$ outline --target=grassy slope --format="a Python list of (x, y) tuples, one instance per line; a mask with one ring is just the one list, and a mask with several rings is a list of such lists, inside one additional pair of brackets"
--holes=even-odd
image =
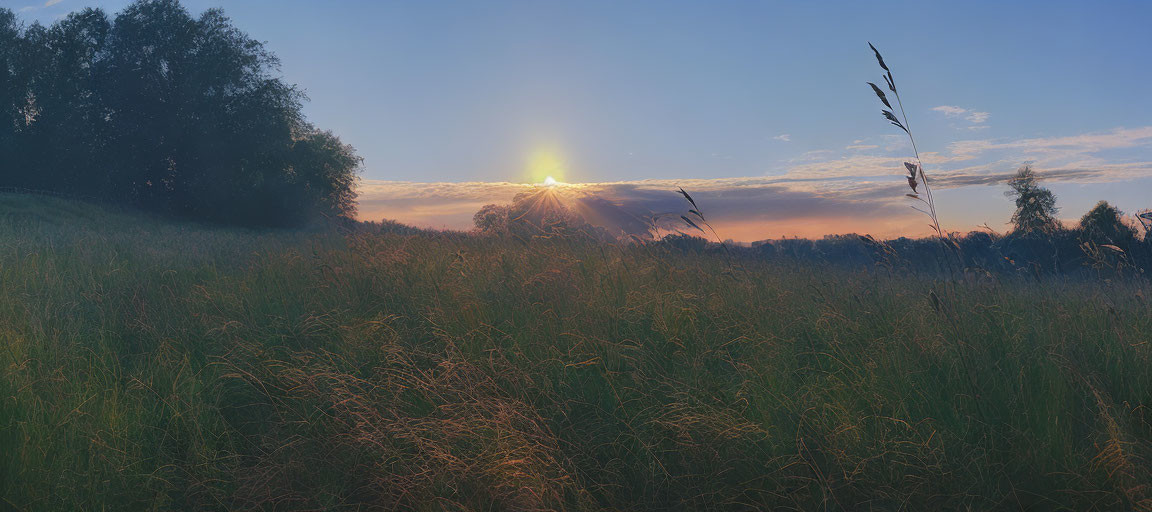
[[(356, 504), (429, 509), (616, 508), (990, 508), (1077, 509), (1149, 506), (1152, 404), (1152, 288), (1134, 284), (941, 282), (762, 263), (732, 274), (721, 257), (598, 246), (559, 240), (520, 242), (437, 235), (262, 233), (170, 224), (65, 201), (0, 195), (0, 503), (36, 510), (75, 509), (353, 508)], [(945, 313), (934, 312), (929, 289), (943, 297)]]

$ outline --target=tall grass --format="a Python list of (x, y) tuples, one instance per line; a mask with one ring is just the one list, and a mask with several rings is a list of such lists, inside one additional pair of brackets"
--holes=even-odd
[[(62, 201), (0, 196), (0, 504), (28, 510), (117, 509), (417, 510), (564, 509), (1149, 509), (1150, 499), (1152, 311), (1146, 282), (956, 281), (748, 261), (746, 280), (718, 280), (725, 258), (649, 245), (606, 251), (595, 242), (557, 238), (521, 240), (379, 230), (340, 235), (330, 232), (254, 232), (170, 224)], [(931, 308), (925, 287), (947, 291), (954, 316), (908, 313)], [(968, 333), (965, 357), (949, 339), (952, 321)]]
[[(876, 60), (884, 72), (883, 76), (889, 91), (894, 95), (901, 118), (896, 117), (892, 110), (895, 110), (882, 89), (874, 83), (867, 82), (886, 109), (882, 109), (882, 114), (889, 123), (904, 131), (909, 140), (914, 152), (915, 163), (909, 162), (903, 163), (909, 175), (905, 177), (912, 192), (905, 195), (921, 203), (928, 209), (926, 210), (916, 206), (911, 207), (928, 216), (932, 222), (931, 226), (936, 235), (942, 239), (947, 238), (940, 226), (931, 187), (927, 176), (924, 172), (920, 156), (898, 89), (895, 84), (893, 75), (879, 51), (869, 42), (869, 47), (874, 53)], [(923, 197), (917, 188), (923, 183), (924, 191)]]

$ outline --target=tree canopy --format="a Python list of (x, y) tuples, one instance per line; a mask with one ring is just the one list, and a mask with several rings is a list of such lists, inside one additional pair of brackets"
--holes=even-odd
[(98, 8), (75, 12), (48, 27), (22, 24), (11, 10), (0, 9), (0, 117), (0, 185), (72, 193), (191, 218), (248, 225), (296, 225), (320, 215), (349, 216), (355, 213), (355, 181), (362, 162), (353, 149), (331, 133), (311, 126), (301, 113), (304, 94), (278, 77), (278, 59), (261, 44), (234, 26), (221, 10), (212, 9), (195, 18), (175, 0), (137, 0), (112, 18)]
[(1135, 228), (1123, 221), (1123, 213), (1106, 201), (1100, 201), (1080, 219), (1080, 228), (1083, 238), (1098, 244), (1109, 244), (1127, 248), (1137, 240), (1137, 232)]
[(1025, 165), (1018, 170), (1016, 175), (1007, 183), (1011, 189), (1005, 194), (1015, 199), (1016, 210), (1011, 219), (1017, 233), (1026, 235), (1031, 234), (1044, 234), (1053, 232), (1060, 228), (1060, 223), (1056, 217), (1057, 211), (1055, 197), (1051, 191), (1039, 185), (1038, 180), (1031, 166)]

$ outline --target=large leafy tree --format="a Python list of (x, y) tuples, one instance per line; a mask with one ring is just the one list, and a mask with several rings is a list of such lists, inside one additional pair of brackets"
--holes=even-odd
[(5, 165), (0, 166), (0, 179), (3, 185), (15, 185), (20, 163), (17, 159), (18, 140), (25, 126), (23, 111), (26, 104), (28, 84), (21, 65), (24, 48), (23, 29), (12, 10), (0, 8), (0, 159)]
[(1110, 244), (1126, 249), (1136, 241), (1137, 235), (1136, 229), (1123, 221), (1123, 215), (1121, 211), (1106, 201), (1100, 201), (1080, 219), (1081, 238), (1099, 244)]
[(1016, 174), (1008, 183), (1010, 190), (1005, 194), (1015, 200), (1016, 210), (1011, 219), (1016, 233), (1026, 235), (1052, 233), (1060, 228), (1060, 224), (1056, 216), (1058, 211), (1055, 197), (1051, 191), (1039, 185), (1037, 177), (1031, 166), (1026, 165), (1017, 170)]
[(102, 101), (98, 74), (105, 45), (111, 24), (101, 10), (87, 9), (68, 16), (47, 30), (35, 24), (25, 35), (27, 68), (30, 79), (26, 96), (34, 101), (35, 118), (27, 124), (23, 149), (23, 181), (27, 186), (75, 191), (90, 191), (101, 186), (100, 165), (103, 150), (106, 109)]
[(195, 18), (175, 0), (137, 0), (111, 19), (101, 10), (89, 9), (72, 14), (47, 29), (36, 24), (24, 29), (9, 10), (0, 10), (0, 105), (3, 110), (0, 150), (17, 171), (0, 174), (0, 185), (16, 185), (86, 194), (187, 217), (245, 224), (283, 225), (303, 223), (320, 215), (353, 215), (355, 207), (354, 183), (362, 160), (333, 134), (312, 128), (300, 113), (304, 94), (278, 77), (278, 60), (260, 43), (233, 26), (221, 10), (210, 10)]

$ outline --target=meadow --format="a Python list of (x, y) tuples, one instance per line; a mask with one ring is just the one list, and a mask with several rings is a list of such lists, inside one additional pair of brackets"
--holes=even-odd
[(0, 509), (31, 510), (543, 510), (777, 509), (782, 510), (1152, 510), (1152, 286), (1145, 280), (919, 274), (880, 268), (851, 270), (792, 260), (728, 259), (724, 253), (639, 244), (621, 246), (565, 237), (517, 239), (405, 230), (389, 224), (352, 229), (255, 230), (180, 223), (84, 203), (33, 196), (0, 196)]

